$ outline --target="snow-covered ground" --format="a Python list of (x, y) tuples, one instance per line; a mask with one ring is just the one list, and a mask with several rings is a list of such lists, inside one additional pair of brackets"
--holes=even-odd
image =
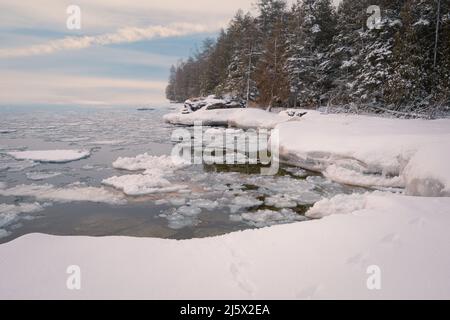
[[(0, 246), (0, 298), (78, 298), (217, 299), (325, 299), (332, 298), (387, 299), (450, 298), (450, 179), (448, 167), (450, 160), (450, 120), (403, 120), (350, 115), (328, 115), (312, 111), (302, 118), (251, 109), (201, 111), (189, 114), (172, 114), (165, 117), (169, 123), (191, 125), (196, 121), (246, 128), (274, 128), (279, 130), (282, 160), (301, 168), (319, 171), (333, 181), (371, 188), (366, 193), (333, 196), (323, 200), (318, 199), (312, 177), (283, 185), (283, 179), (275, 180), (277, 193), (264, 199), (267, 206), (282, 207), (281, 211), (261, 210), (249, 213), (236, 213), (232, 218), (256, 226), (265, 226), (282, 221), (293, 222), (296, 216), (289, 208), (309, 197), (314, 205), (305, 215), (313, 220), (261, 229), (234, 233), (220, 237), (181, 241), (111, 237), (106, 238), (60, 237), (32, 234)], [(114, 163), (114, 167), (130, 171), (142, 171), (129, 176), (119, 176), (103, 182), (123, 191), (137, 180), (143, 180), (142, 186), (169, 178), (156, 170), (163, 158), (144, 155), (131, 158), (120, 158)], [(171, 198), (180, 207), (166, 219), (176, 227), (182, 226), (188, 219), (195, 220), (200, 208), (214, 209), (219, 204), (215, 201)], [(7, 196), (26, 192), (38, 200), (65, 201), (62, 191), (50, 185), (33, 189), (0, 185), (0, 193)], [(82, 287), (79, 292), (66, 289), (67, 266), (78, 265), (82, 273)], [(121, 200), (122, 194), (101, 188), (94, 188), (101, 201)], [(262, 201), (243, 194), (235, 199), (234, 205), (241, 208)], [(251, 184), (272, 190), (271, 179), (255, 175)], [(367, 285), (373, 277), (373, 270), (377, 271), (380, 289), (374, 291)], [(166, 169), (169, 175), (177, 170), (177, 165)], [(300, 169), (292, 171), (300, 176), (304, 173)]]
[[(35, 234), (25, 236), (13, 242), (0, 246), (0, 298), (130, 298), (163, 299), (325, 299), (334, 298), (393, 299), (398, 298), (415, 299), (450, 298), (449, 214), (450, 198), (419, 198), (380, 193), (338, 200), (347, 204), (346, 208), (340, 207), (339, 214), (319, 220), (231, 234), (222, 237), (183, 241), (113, 237), (109, 238), (58, 237)], [(81, 268), (81, 290), (73, 291), (66, 289), (67, 267), (75, 264)], [(381, 290), (368, 290), (367, 283), (370, 276), (367, 271), (372, 266), (377, 266), (381, 272)], [(316, 206), (316, 212), (327, 213), (336, 209), (335, 204), (325, 202)]]

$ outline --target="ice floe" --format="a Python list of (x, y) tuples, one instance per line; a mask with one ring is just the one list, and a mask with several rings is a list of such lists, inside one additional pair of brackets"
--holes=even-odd
[(34, 181), (38, 181), (50, 179), (61, 175), (63, 173), (57, 172), (27, 172), (26, 175), (28, 179)]
[(30, 185), (20, 185), (9, 188), (0, 189), (0, 195), (5, 196), (32, 197), (38, 200), (46, 200), (64, 203), (71, 202), (92, 202), (114, 204), (125, 204), (126, 202), (125, 198), (121, 195), (100, 187), (90, 187), (78, 184), (74, 184), (63, 187), (56, 187), (50, 184), (38, 185), (32, 184)]
[(127, 195), (132, 196), (138, 196), (159, 193), (166, 193), (179, 191), (187, 187), (183, 185), (177, 185), (173, 184), (159, 174), (155, 174), (152, 172), (146, 171), (146, 174), (138, 174), (130, 175), (116, 176), (103, 180), (102, 183), (103, 184), (120, 190)]
[(113, 168), (120, 169), (130, 171), (151, 170), (168, 171), (172, 171), (180, 169), (188, 166), (191, 164), (180, 158), (166, 155), (160, 156), (155, 156), (146, 153), (133, 157), (121, 157), (113, 162)]
[(64, 163), (78, 160), (86, 158), (90, 156), (90, 151), (86, 150), (40, 150), (38, 151), (24, 151), (8, 152), (7, 154), (18, 160), (28, 160), (46, 163)]
[(181, 191), (187, 188), (184, 184), (173, 184), (166, 178), (172, 175), (174, 171), (190, 165), (189, 163), (180, 158), (165, 155), (161, 156), (153, 156), (146, 153), (135, 157), (119, 158), (113, 163), (113, 168), (131, 171), (145, 171), (141, 174), (134, 174), (130, 175), (116, 176), (103, 180), (102, 184), (113, 187), (120, 190), (130, 196), (139, 196), (158, 193), (165, 193)]

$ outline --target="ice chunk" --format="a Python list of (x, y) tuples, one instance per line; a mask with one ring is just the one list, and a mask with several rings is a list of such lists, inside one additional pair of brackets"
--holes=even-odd
[(316, 203), (306, 214), (307, 217), (314, 218), (321, 218), (332, 215), (337, 214), (346, 214), (361, 210), (366, 207), (366, 202), (367, 194), (355, 194), (351, 195), (338, 195), (330, 199), (324, 199)]
[(168, 220), (168, 227), (175, 230), (182, 229), (186, 227), (189, 227), (198, 225), (200, 221), (195, 217), (191, 217), (183, 215), (177, 213), (173, 213), (175, 214), (169, 215), (165, 218)]
[(44, 204), (42, 205), (38, 203), (22, 203), (18, 204), (0, 204), (0, 238), (4, 237), (9, 235), (9, 232), (3, 228), (5, 228), (18, 220), (21, 214), (28, 214), (37, 212), (42, 210), (50, 204)]
[(26, 175), (29, 180), (38, 181), (44, 180), (56, 177), (62, 174), (59, 172), (27, 172)]
[(271, 196), (266, 198), (265, 200), (265, 204), (272, 207), (279, 208), (293, 208), (297, 207), (297, 202), (291, 199), (288, 195), (279, 194), (277, 195)]
[(0, 129), (0, 134), (5, 134), (14, 133), (18, 131), (14, 129), (13, 129)]
[(381, 174), (370, 174), (355, 170), (350, 169), (336, 165), (331, 165), (325, 170), (324, 174), (326, 177), (336, 182), (343, 184), (359, 186), (364, 187), (388, 187), (397, 188), (405, 186), (402, 177), (397, 176), (389, 177), (384, 176)]
[(113, 168), (131, 171), (150, 170), (154, 171), (155, 170), (164, 171), (162, 172), (172, 171), (186, 167), (191, 164), (181, 158), (164, 155), (162, 156), (153, 156), (147, 153), (132, 157), (125, 158), (119, 157), (113, 164)]
[(113, 145), (119, 145), (124, 143), (126, 141), (122, 140), (97, 140), (99, 141), (95, 141), (89, 142), (89, 144), (94, 145), (106, 145), (104, 146)]
[(214, 201), (206, 199), (195, 199), (189, 201), (189, 205), (193, 206), (194, 207), (202, 208), (207, 210), (211, 210), (216, 209), (219, 205), (218, 201)]
[(300, 215), (293, 211), (289, 209), (284, 209), (280, 211), (266, 210), (259, 210), (255, 212), (250, 212), (239, 215), (234, 215), (230, 216), (230, 220), (237, 222), (241, 221), (251, 226), (259, 228), (266, 227), (279, 224), (291, 223), (297, 221), (302, 221), (306, 220), (306, 217)]
[(177, 209), (177, 213), (182, 215), (185, 216), (195, 216), (199, 215), (202, 211), (201, 208), (194, 206), (188, 205), (190, 206), (183, 206)]
[(71, 185), (64, 187), (56, 187), (50, 184), (40, 185), (33, 184), (29, 185), (20, 185), (5, 189), (0, 189), (0, 195), (7, 196), (30, 197), (43, 200), (49, 200), (62, 203), (71, 202), (83, 202), (81, 201), (114, 204), (123, 204), (127, 202), (122, 195), (114, 193), (103, 188), (93, 187), (88, 187), (80, 185)]
[(172, 185), (169, 181), (157, 174), (136, 174), (134, 175), (115, 176), (104, 180), (103, 179), (102, 184), (113, 187), (122, 191), (127, 195), (132, 196), (138, 196), (159, 193), (166, 193), (179, 191), (187, 187), (183, 185)]
[(64, 163), (78, 160), (86, 158), (90, 156), (90, 151), (84, 150), (43, 150), (39, 151), (26, 151), (8, 152), (7, 154), (13, 157), (18, 160), (29, 160), (47, 163)]

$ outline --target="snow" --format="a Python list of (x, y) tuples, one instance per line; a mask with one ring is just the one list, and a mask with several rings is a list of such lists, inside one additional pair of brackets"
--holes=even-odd
[(47, 163), (64, 163), (78, 160), (86, 158), (90, 156), (90, 151), (84, 150), (43, 150), (39, 151), (26, 151), (8, 152), (7, 154), (13, 157), (17, 160), (29, 160)]
[[(340, 208), (341, 215), (332, 215), (322, 219), (230, 234), (222, 237), (184, 241), (115, 237), (100, 238), (78, 237), (59, 237), (36, 234), (27, 235), (14, 241), (0, 246), (0, 298), (103, 299), (107, 298), (152, 299), (283, 299), (448, 299), (450, 295), (450, 257), (448, 253), (450, 216), (448, 212), (450, 198), (424, 198), (378, 193), (359, 196), (355, 199), (351, 196), (340, 200), (350, 203), (347, 209)], [(66, 290), (67, 267), (73, 264), (80, 265), (82, 274), (82, 291)], [(367, 288), (368, 268), (374, 265), (380, 267), (382, 289), (372, 291)], [(322, 205), (321, 212), (331, 212), (336, 204)], [(34, 268), (17, 268), (22, 265)]]
[(408, 163), (404, 171), (407, 195), (437, 196), (450, 197), (450, 171), (448, 167), (450, 162), (450, 144), (445, 145), (429, 145), (425, 146), (419, 150), (414, 155)]
[(431, 23), (426, 19), (422, 18), (421, 17), (418, 21), (413, 24), (413, 26), (421, 25), (423, 26), (427, 26)]
[(314, 171), (322, 172), (327, 177), (336, 182), (365, 187), (381, 187), (406, 188), (409, 195), (424, 196), (440, 196), (449, 194), (450, 184), (449, 171), (445, 169), (450, 160), (450, 119), (433, 120), (405, 120), (352, 115), (327, 115), (314, 112), (309, 112), (301, 121), (282, 123), (276, 127), (280, 134), (280, 152), (282, 160), (290, 164)]
[(75, 184), (64, 187), (56, 187), (50, 184), (38, 185), (33, 184), (29, 185), (20, 185), (9, 188), (0, 188), (0, 195), (5, 196), (32, 197), (38, 200), (48, 200), (62, 203), (75, 202), (92, 202), (114, 204), (123, 204), (127, 202), (122, 195), (115, 193), (103, 188), (93, 187), (88, 187), (81, 185)]

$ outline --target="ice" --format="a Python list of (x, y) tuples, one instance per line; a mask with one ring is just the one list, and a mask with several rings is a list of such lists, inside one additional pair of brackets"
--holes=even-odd
[(0, 182), (0, 189), (5, 189), (6, 187), (6, 183), (2, 182)]
[(37, 164), (36, 162), (27, 160), (23, 161), (17, 161), (8, 157), (4, 157), (0, 155), (0, 171), (17, 172), (19, 172), (29, 168), (35, 167)]
[(202, 211), (201, 208), (194, 206), (183, 206), (177, 209), (177, 213), (181, 215), (190, 217), (199, 215)]
[(195, 207), (202, 208), (210, 211), (215, 209), (220, 206), (219, 205), (218, 201), (214, 201), (206, 199), (194, 199), (189, 201), (189, 205)]
[(138, 174), (132, 175), (116, 176), (103, 180), (102, 183), (103, 184), (120, 190), (127, 195), (132, 196), (139, 196), (158, 193), (166, 193), (175, 192), (188, 188), (183, 185), (174, 185), (160, 175), (158, 174), (153, 174), (152, 172), (148, 172), (145, 174)]
[(139, 196), (158, 193), (167, 193), (181, 191), (188, 187), (178, 184), (172, 184), (167, 178), (176, 170), (189, 166), (189, 163), (180, 158), (165, 155), (161, 156), (153, 156), (146, 153), (135, 157), (119, 158), (113, 163), (113, 168), (131, 171), (144, 171), (143, 174), (137, 174), (120, 176), (116, 176), (103, 180), (102, 184), (113, 187), (122, 191), (127, 195), (132, 196)]
[(29, 180), (36, 181), (46, 180), (52, 178), (56, 177), (61, 175), (63, 173), (57, 172), (27, 172), (26, 175)]
[(202, 213), (202, 209), (200, 207), (193, 205), (186, 205), (180, 207), (176, 209), (170, 209), (166, 212), (160, 215), (160, 217), (165, 218), (168, 222), (168, 226), (169, 228), (177, 230), (198, 225), (200, 222), (197, 216)]
[(234, 197), (233, 201), (232, 201), (234, 205), (245, 208), (248, 208), (258, 206), (263, 204), (264, 203), (260, 200), (253, 198), (249, 196), (236, 196), (238, 197)]
[(90, 151), (84, 150), (43, 150), (39, 151), (26, 151), (8, 152), (7, 154), (13, 157), (18, 160), (29, 160), (47, 163), (64, 163), (78, 160), (86, 158), (90, 156)]
[(50, 204), (46, 204), (42, 205), (38, 203), (20, 203), (18, 204), (0, 204), (0, 238), (4, 237), (9, 235), (9, 232), (5, 228), (18, 220), (21, 214), (28, 214), (37, 212), (42, 210)]
[(199, 220), (195, 217), (191, 217), (183, 215), (176, 213), (169, 215), (165, 218), (168, 220), (168, 227), (172, 229), (177, 230), (182, 229), (187, 227), (191, 227), (195, 226), (199, 224)]
[(108, 146), (109, 145), (111, 146), (116, 145), (120, 145), (125, 143), (125, 141), (123, 140), (97, 140), (99, 141), (95, 141), (89, 142), (89, 144), (94, 145), (104, 145)]
[(253, 227), (261, 228), (280, 224), (291, 223), (297, 221), (302, 221), (306, 220), (306, 218), (289, 209), (283, 209), (279, 211), (267, 210), (259, 210), (255, 212), (250, 212), (244, 213), (240, 215), (234, 215), (230, 216), (231, 220), (236, 222), (240, 221), (245, 223)]
[(191, 164), (178, 157), (174, 157), (165, 155), (161, 156), (153, 156), (146, 153), (134, 157), (118, 158), (113, 164), (113, 168), (131, 171), (150, 170), (158, 170), (164, 172), (177, 170), (186, 167)]
[(366, 205), (367, 194), (354, 194), (350, 195), (338, 195), (330, 199), (324, 199), (316, 203), (305, 215), (311, 218), (321, 218), (332, 215), (341, 214), (345, 214), (363, 209)]
[(14, 129), (13, 129), (0, 129), (0, 134), (5, 134), (14, 133), (18, 131)]
[(125, 204), (126, 201), (122, 195), (114, 193), (103, 188), (82, 186), (77, 184), (69, 185), (65, 187), (56, 187), (50, 184), (38, 185), (32, 184), (30, 185), (20, 185), (9, 188), (0, 189), (0, 195), (5, 196), (30, 197), (40, 200), (48, 200), (62, 203), (75, 202), (92, 202), (114, 204)]
[(315, 112), (310, 112), (300, 121), (280, 123), (276, 128), (280, 134), (280, 145), (281, 157), (284, 162), (307, 169), (324, 173), (328, 178), (340, 183), (364, 187), (381, 188), (406, 188), (409, 195), (436, 196), (448, 195), (450, 185), (446, 165), (450, 160), (449, 150), (450, 142), (450, 119), (432, 120), (412, 120), (394, 119), (355, 115), (328, 115)]
[(171, 198), (167, 201), (174, 206), (181, 206), (185, 205), (186, 201), (186, 199), (184, 198)]
[(80, 142), (88, 141), (92, 138), (86, 137), (67, 137), (69, 138), (64, 138), (58, 139), (58, 141), (65, 142), (73, 143)]
[(297, 202), (293, 200), (288, 196), (281, 194), (280, 195), (276, 195), (268, 197), (265, 200), (265, 204), (268, 206), (277, 208), (281, 209), (282, 208), (294, 208), (298, 206)]
[(328, 178), (338, 183), (350, 185), (354, 185), (364, 187), (389, 187), (396, 188), (403, 187), (405, 184), (402, 177), (398, 176), (388, 177), (384, 176), (381, 174), (370, 174), (336, 165), (331, 165), (324, 171), (324, 175)]

